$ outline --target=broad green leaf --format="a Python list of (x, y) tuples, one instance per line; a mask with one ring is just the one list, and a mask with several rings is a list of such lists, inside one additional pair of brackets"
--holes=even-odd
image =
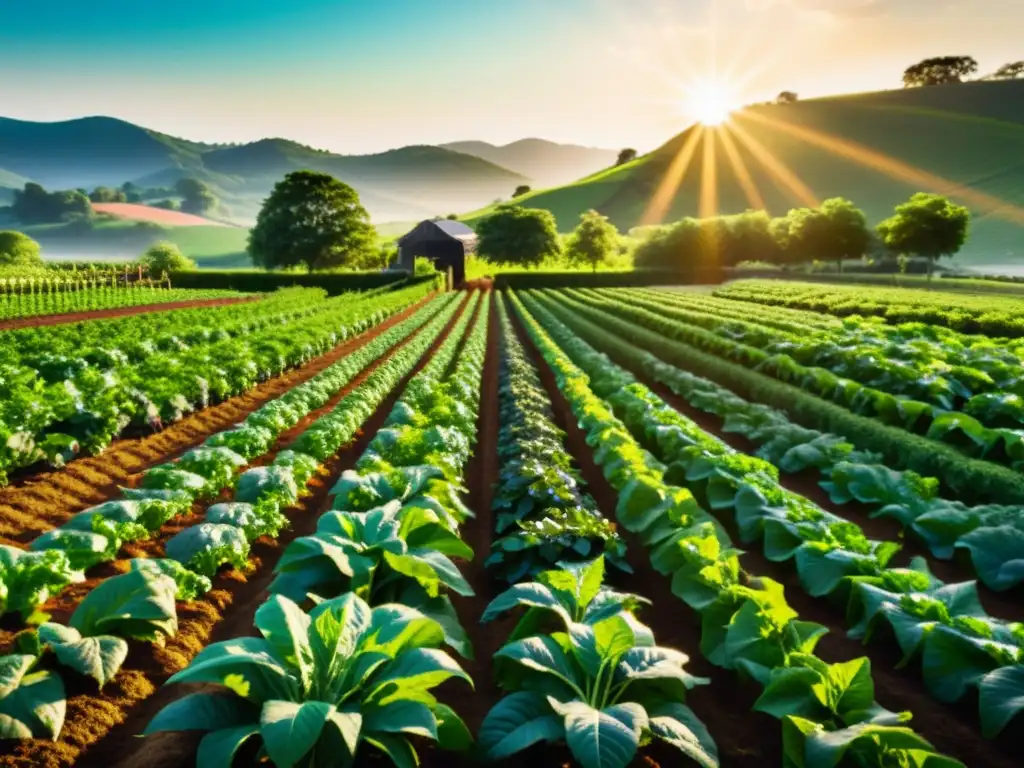
[(658, 705), (648, 710), (650, 730), (653, 736), (675, 747), (696, 763), (706, 768), (719, 768), (717, 747), (706, 727), (687, 706), (673, 702)]
[(278, 768), (290, 768), (299, 762), (315, 745), (335, 709), (334, 705), (319, 701), (307, 701), (300, 703), (291, 701), (271, 700), (264, 703), (260, 717), (260, 734), (268, 755)]
[(247, 724), (224, 728), (207, 733), (200, 741), (196, 756), (196, 768), (230, 768), (233, 762), (234, 757), (245, 742), (259, 733), (259, 726), (256, 720)]
[(626, 768), (635, 756), (643, 731), (649, 727), (648, 715), (641, 705), (633, 703), (621, 704), (599, 710), (579, 701), (562, 703), (550, 697), (548, 701), (552, 708), (563, 718), (566, 741), (575, 759), (585, 768)]
[(986, 738), (993, 738), (1020, 712), (1024, 709), (1024, 666), (1016, 665), (995, 670), (985, 676), (979, 686), (979, 712), (983, 733)]
[(162, 709), (149, 723), (144, 731), (145, 735), (162, 731), (188, 731), (192, 730), (215, 731), (246, 725), (255, 725), (259, 718), (259, 708), (248, 702), (233, 695), (220, 693), (194, 693), (176, 700)]
[(550, 706), (542, 695), (532, 691), (518, 691), (501, 698), (488, 713), (480, 727), (478, 734), (478, 743), (489, 759), (495, 761), (504, 759), (542, 741), (553, 743), (564, 737), (565, 731), (561, 717), (553, 713)]

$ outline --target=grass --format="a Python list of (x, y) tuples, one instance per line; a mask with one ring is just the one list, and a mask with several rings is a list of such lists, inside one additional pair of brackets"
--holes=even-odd
[[(977, 83), (809, 100), (792, 105), (752, 107), (751, 113), (860, 144), (929, 174), (992, 196), (1024, 209), (1024, 81), (1001, 83)], [(848, 197), (865, 210), (873, 224), (890, 214), (894, 205), (920, 190), (953, 193), (949, 185), (928, 185), (922, 178), (900, 179), (835, 154), (749, 117), (736, 117), (739, 125), (808, 187), (819, 200), (835, 196)], [(605, 170), (572, 184), (534, 192), (519, 199), (524, 205), (552, 210), (562, 231), (574, 229), (580, 214), (589, 208), (599, 209), (623, 231), (639, 225), (647, 204), (690, 134), (686, 131), (653, 152), (619, 168)], [(976, 210), (970, 242), (952, 264), (994, 272), (1008, 265), (1024, 265), (1024, 226)], [(778, 215), (799, 204), (792, 192), (769, 173), (749, 148), (736, 141), (743, 164), (748, 168), (769, 212)], [(687, 172), (670, 203), (665, 221), (698, 214), (703, 163), (703, 150), (699, 147)], [(741, 212), (751, 206), (719, 141), (715, 167), (718, 180), (718, 210), (723, 213)], [(484, 208), (461, 217), (472, 225), (493, 209)]]

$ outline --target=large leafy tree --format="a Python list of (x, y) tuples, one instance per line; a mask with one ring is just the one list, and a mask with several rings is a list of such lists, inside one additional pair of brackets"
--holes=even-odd
[(255, 226), (250, 233), (248, 249), (254, 263), (267, 269), (303, 266), (310, 270), (359, 265), (374, 257), (376, 233), (354, 189), (328, 174), (304, 170), (291, 173), (277, 183), (261, 209)]
[(16, 190), (11, 208), (13, 214), (22, 224), (55, 223), (73, 218), (87, 218), (93, 214), (91, 203), (85, 194), (78, 190), (48, 192), (39, 184), (28, 182), (22, 190)]
[(579, 224), (569, 240), (567, 247), (567, 256), (572, 263), (590, 265), (595, 272), (598, 265), (608, 260), (616, 251), (619, 241), (618, 230), (610, 222), (607, 217), (594, 210), (588, 210), (581, 215)]
[(999, 80), (1008, 80), (1024, 78), (1024, 61), (1018, 61), (1003, 65), (994, 73), (990, 77), (990, 79)]
[(946, 56), (926, 59), (906, 69), (903, 75), (903, 82), (905, 87), (914, 87), (958, 83), (978, 70), (978, 62), (970, 56)]
[(744, 213), (724, 218), (724, 240), (720, 246), (720, 259), (723, 265), (732, 266), (748, 261), (765, 261), (773, 263), (778, 261), (779, 247), (772, 232), (772, 219), (766, 212), (749, 210)]
[(0, 231), (0, 265), (7, 266), (42, 266), (43, 262), (39, 245), (35, 240), (21, 232), (13, 231)]
[(825, 201), (819, 208), (796, 209), (789, 214), (789, 249), (793, 260), (803, 262), (819, 259), (837, 262), (838, 272), (842, 272), (842, 264), (844, 260), (861, 258), (871, 246), (872, 236), (865, 214), (851, 202), (843, 198), (833, 198)]
[(513, 205), (502, 205), (492, 214), (481, 220), (477, 227), (479, 254), (485, 258), (499, 264), (519, 264), (527, 266), (537, 265), (548, 259), (561, 255), (561, 245), (554, 216), (550, 211), (539, 209), (529, 209)]
[(930, 280), (936, 259), (954, 256), (963, 246), (968, 236), (971, 215), (967, 208), (954, 203), (944, 196), (926, 193), (917, 193), (906, 202), (897, 206), (893, 216), (878, 224), (878, 233), (883, 243), (890, 251), (898, 254), (925, 257), (928, 261), (928, 275)]

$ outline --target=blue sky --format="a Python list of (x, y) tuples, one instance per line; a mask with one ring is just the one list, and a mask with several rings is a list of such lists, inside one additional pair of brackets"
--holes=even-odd
[(0, 114), (24, 119), (55, 120), (90, 114), (109, 114), (190, 139), (232, 142), (281, 135), (335, 151), (359, 153), (403, 145), (473, 138), (502, 143), (529, 135), (601, 146), (650, 149), (688, 123), (687, 94), (695, 81), (711, 78), (726, 84), (739, 101), (762, 100), (786, 88), (808, 96), (897, 86), (903, 67), (924, 56), (952, 53), (975, 54), (985, 71), (1024, 56), (1024, 9), (1010, 0), (525, 0), (177, 0), (168, 3), (151, 0), (7, 0), (0, 4)]

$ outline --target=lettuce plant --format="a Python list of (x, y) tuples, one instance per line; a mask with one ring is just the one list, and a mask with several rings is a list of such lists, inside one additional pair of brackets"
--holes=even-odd
[(197, 768), (229, 767), (240, 746), (253, 739), (260, 741), (259, 754), (281, 768), (352, 766), (358, 753), (378, 751), (397, 765), (414, 765), (419, 762), (409, 734), (432, 739), (442, 748), (465, 750), (472, 740), (460, 718), (432, 695), (431, 689), (451, 678), (472, 682), (455, 661), (438, 649), (444, 636), (440, 625), (413, 609), (399, 605), (371, 606), (352, 593), (320, 605), (308, 616), (292, 601), (276, 595), (259, 608), (254, 621), (261, 638), (242, 638), (209, 645), (168, 682), (216, 684), (223, 691), (194, 693), (175, 702), (160, 711), (145, 730), (147, 734), (164, 731), (205, 731), (197, 753)]
[(55, 549), (33, 552), (28, 552), (0, 544), (0, 614), (16, 611), (21, 614), (23, 620), (28, 619), (50, 596), (72, 583), (82, 581), (85, 577), (80, 570), (74, 569), (66, 551)]
[(213, 578), (220, 566), (228, 564), (241, 570), (247, 565), (250, 546), (244, 531), (232, 525), (206, 522), (191, 526), (178, 533), (167, 542), (165, 549), (167, 556), (206, 578)]

